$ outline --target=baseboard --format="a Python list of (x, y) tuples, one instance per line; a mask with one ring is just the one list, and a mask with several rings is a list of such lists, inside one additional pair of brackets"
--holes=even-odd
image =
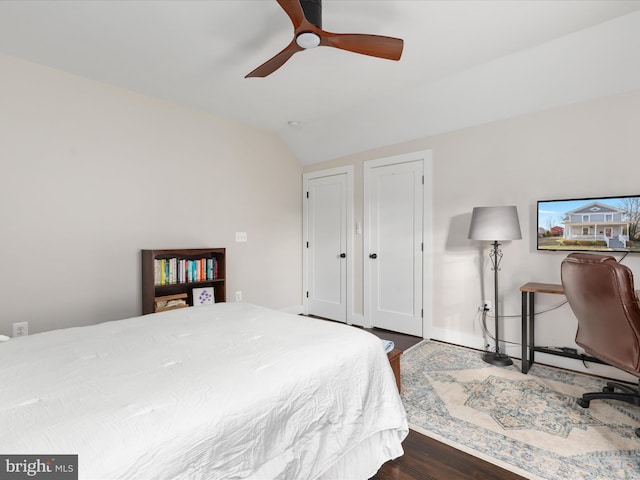
[[(540, 364), (568, 370), (626, 382), (637, 383), (637, 378), (623, 371), (611, 366), (592, 363), (583, 364), (582, 361), (539, 352), (535, 352), (535, 364)], [(465, 334), (460, 332), (436, 328), (432, 328), (429, 337), (431, 339), (479, 350), (485, 350), (485, 341), (483, 337)], [(522, 354), (521, 345), (507, 344), (501, 344), (502, 351), (512, 358), (521, 359)]]
[(480, 336), (467, 334), (462, 332), (439, 328), (432, 327), (428, 333), (428, 338), (444, 342), (480, 350), (484, 350), (485, 345), (484, 338)]
[(352, 314), (347, 318), (347, 323), (351, 325), (354, 325), (366, 328), (370, 328), (371, 326), (367, 324), (365, 324), (365, 320), (363, 315), (359, 314)]
[(279, 310), (283, 312), (290, 313), (298, 315), (303, 313), (303, 306), (301, 305), (295, 305), (297, 306), (292, 306), (279, 309)]

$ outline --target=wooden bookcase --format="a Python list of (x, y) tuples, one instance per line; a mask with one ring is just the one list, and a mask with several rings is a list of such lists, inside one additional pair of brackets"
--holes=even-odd
[[(184, 249), (142, 250), (142, 313), (147, 314), (179, 307), (172, 307), (156, 310), (156, 302), (162, 298), (169, 299), (185, 299), (188, 307), (193, 305), (193, 297), (192, 292), (193, 288), (208, 287), (213, 287), (215, 302), (226, 302), (226, 288), (225, 284), (226, 268), (225, 248), (202, 248), (200, 249)], [(172, 259), (194, 261), (205, 259), (215, 259), (217, 266), (217, 277), (210, 279), (195, 281), (177, 281), (161, 285), (156, 280), (156, 260), (164, 260)]]

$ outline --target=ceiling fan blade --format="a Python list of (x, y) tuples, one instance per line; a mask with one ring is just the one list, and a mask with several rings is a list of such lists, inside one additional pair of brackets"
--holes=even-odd
[(383, 36), (363, 34), (340, 34), (323, 31), (322, 32), (320, 45), (329, 46), (357, 53), (392, 60), (399, 60), (402, 54), (403, 48), (403, 40), (398, 38)]
[(291, 43), (280, 52), (244, 77), (266, 77), (282, 66), (286, 62), (298, 51), (322, 45), (380, 58), (395, 60), (399, 60), (402, 54), (404, 43), (402, 39), (384, 36), (363, 34), (340, 34), (325, 31), (321, 29), (321, 0), (276, 0), (280, 6), (289, 17), (294, 26), (294, 38)]
[(278, 3), (287, 14), (291, 20), (295, 29), (300, 25), (306, 20), (302, 7), (299, 0), (277, 0)]
[(254, 77), (266, 77), (275, 71), (291, 58), (291, 56), (302, 49), (298, 45), (294, 39), (287, 47), (245, 76), (245, 78)]

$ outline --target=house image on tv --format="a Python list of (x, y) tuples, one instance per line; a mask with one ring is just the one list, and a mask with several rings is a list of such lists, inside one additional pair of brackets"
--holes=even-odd
[(623, 216), (625, 211), (608, 205), (597, 202), (593, 202), (571, 211), (567, 212), (564, 221), (564, 239), (571, 240), (580, 240), (605, 241), (608, 248), (625, 248), (629, 238), (629, 222), (623, 220)]

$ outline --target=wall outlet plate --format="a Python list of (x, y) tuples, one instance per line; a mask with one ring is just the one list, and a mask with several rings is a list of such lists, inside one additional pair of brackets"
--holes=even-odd
[(19, 322), (13, 324), (13, 337), (26, 336), (28, 335), (28, 322)]
[(236, 291), (235, 294), (235, 301), (237, 302), (241, 302), (242, 300), (242, 292), (240, 291)]

